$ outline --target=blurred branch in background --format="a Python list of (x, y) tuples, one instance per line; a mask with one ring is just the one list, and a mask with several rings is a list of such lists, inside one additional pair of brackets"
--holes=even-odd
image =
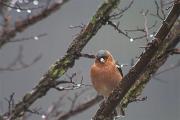
[(22, 0), (23, 1), (19, 0), (0, 0), (0, 5), (2, 9), (1, 9), (3, 16), (7, 14), (5, 13), (7, 13), (12, 10), (15, 10), (20, 13), (20, 12), (25, 11), (28, 13), (30, 13), (33, 11), (31, 10), (43, 8), (43, 6), (38, 6), (39, 2), (38, 0), (28, 1), (28, 3), (29, 5), (32, 1), (33, 3), (36, 7), (23, 7), (23, 5), (19, 4), (24, 1)]
[[(152, 76), (152, 78), (162, 82), (164, 81), (157, 77), (159, 76), (159, 75), (169, 71), (177, 68), (180, 67), (180, 59), (178, 62), (172, 65), (171, 65), (167, 68), (158, 72)], [(175, 54), (176, 54), (176, 53), (175, 52)]]
[(13, 39), (8, 42), (10, 42), (14, 43), (15, 42), (19, 42), (31, 40), (39, 40), (39, 38), (46, 36), (47, 36), (47, 33), (43, 33), (45, 34), (34, 35), (36, 36), (26, 37), (17, 39)]
[(102, 100), (103, 100), (103, 97), (101, 96), (95, 96), (95, 97), (79, 105), (73, 109), (68, 112), (65, 113), (61, 115), (62, 114), (59, 115), (58, 120), (65, 120), (69, 119), (69, 118), (81, 113), (89, 108), (93, 106)]
[[(0, 115), (0, 120), (8, 120), (8, 118), (10, 115), (15, 106), (16, 102), (15, 104), (15, 93), (13, 93), (8, 97), (10, 98), (4, 98), (4, 100), (8, 103), (7, 107), (8, 105), (8, 112), (7, 112), (2, 115)], [(39, 111), (41, 111), (41, 108), (32, 108), (34, 109), (29, 109), (25, 112), (27, 113), (20, 117), (22, 118), (19, 119), (24, 120), (28, 120), (26, 119), (33, 115), (37, 115), (42, 116), (43, 114), (44, 113)]]
[[(19, 49), (18, 54), (14, 60), (5, 67), (0, 66), (0, 72), (9, 71), (14, 71), (21, 70), (27, 68), (31, 66), (37, 62), (42, 58), (42, 55), (40, 54), (35, 58), (33, 59), (31, 63), (26, 63), (23, 59), (24, 57), (23, 52), (23, 48), (24, 50), (23, 46), (20, 46)], [(19, 62), (19, 66), (18, 64)]]
[[(68, 93), (68, 91), (64, 91), (66, 92), (59, 98), (57, 102), (55, 102), (49, 107), (47, 112), (41, 116), (43, 118), (44, 116), (45, 120), (48, 120), (55, 119), (60, 120), (68, 120), (70, 118), (75, 116), (76, 115), (81, 113), (91, 107), (98, 103), (102, 100), (103, 100), (103, 97), (98, 95), (94, 97), (90, 97), (89, 95), (88, 99), (85, 99), (77, 104), (77, 101), (79, 101), (79, 98), (89, 89), (83, 89), (79, 92), (76, 92), (73, 98), (71, 98), (67, 97)], [(71, 106), (68, 111), (64, 111), (65, 103), (71, 104)], [(69, 102), (66, 100), (67, 98), (69, 101)]]
[(15, 26), (14, 27), (10, 27), (10, 28), (6, 26), (3, 27), (0, 31), (0, 47), (1, 49), (3, 45), (7, 43), (13, 38), (16, 36), (16, 33), (21, 32), (22, 32), (30, 26), (34, 25), (35, 23), (39, 22), (44, 19), (46, 18), (53, 13), (61, 8), (64, 4), (68, 2), (70, 0), (61, 0), (61, 2), (56, 2), (53, 4), (49, 6), (48, 6), (41, 11), (40, 13), (30, 16), (29, 15), (26, 19), (22, 20), (18, 20), (15, 22)]
[[(160, 20), (162, 20), (162, 21), (165, 20), (166, 17), (166, 14), (165, 14), (166, 13), (164, 8), (165, 5), (163, 4), (164, 2), (163, 0), (159, 0), (160, 2), (158, 3), (158, 1), (156, 0), (154, 2), (156, 8), (156, 13), (155, 14), (154, 13), (150, 13), (150, 15), (152, 15), (152, 16), (159, 18)], [(159, 3), (160, 3), (160, 4)]]

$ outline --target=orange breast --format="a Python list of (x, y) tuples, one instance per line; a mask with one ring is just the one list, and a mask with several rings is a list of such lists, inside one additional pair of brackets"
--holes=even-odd
[(104, 65), (103, 66), (94, 64), (91, 67), (91, 80), (93, 85), (96, 90), (96, 91), (104, 96), (109, 96), (109, 95), (119, 82), (122, 78), (121, 74), (120, 74), (115, 65), (116, 64), (112, 64)]

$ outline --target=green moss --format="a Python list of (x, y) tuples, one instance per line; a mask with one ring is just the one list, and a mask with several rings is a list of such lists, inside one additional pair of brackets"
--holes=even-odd
[(64, 68), (59, 69), (55, 68), (57, 69), (53, 68), (52, 67), (51, 71), (49, 71), (50, 76), (53, 78), (58, 78), (58, 77), (63, 75), (66, 71), (65, 72)]
[(54, 70), (52, 74), (51, 74), (53, 78), (60, 76), (59, 75), (59, 70), (57, 69), (55, 70)]
[(61, 69), (59, 73), (59, 76), (62, 76), (66, 71), (63, 69)]
[(65, 59), (63, 63), (65, 65), (66, 65), (71, 62), (70, 61), (69, 59)]

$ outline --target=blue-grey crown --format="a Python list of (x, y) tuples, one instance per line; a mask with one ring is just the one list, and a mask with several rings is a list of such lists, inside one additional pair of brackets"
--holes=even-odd
[(98, 58), (102, 58), (107, 57), (107, 55), (106, 50), (99, 50), (97, 53), (96, 57)]

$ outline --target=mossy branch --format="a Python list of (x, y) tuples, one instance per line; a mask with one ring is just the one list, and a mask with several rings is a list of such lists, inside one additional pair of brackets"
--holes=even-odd
[[(171, 33), (174, 32), (172, 33), (174, 34), (170, 34), (168, 38), (166, 38), (164, 42), (161, 45), (157, 51), (155, 56), (152, 59), (145, 69), (144, 71), (136, 81), (132, 87), (130, 89), (123, 99), (121, 103), (120, 103), (123, 108), (128, 107), (126, 106), (130, 103), (129, 100), (133, 99), (140, 95), (146, 84), (150, 81), (151, 77), (159, 68), (160, 67), (164, 64), (171, 53), (167, 51), (174, 48), (180, 41), (180, 31), (173, 27), (173, 30), (172, 28)], [(175, 25), (180, 27), (180, 24), (177, 24)]]
[(69, 68), (73, 67), (74, 63), (75, 63), (75, 59), (78, 59), (79, 57), (78, 55), (88, 42), (97, 32), (101, 27), (105, 24), (109, 17), (108, 18), (109, 15), (112, 11), (118, 4), (120, 0), (106, 0), (100, 7), (97, 11), (95, 15), (93, 16), (91, 20), (86, 26), (80, 33), (73, 41), (70, 45), (65, 56), (62, 58), (56, 61), (50, 68), (46, 74), (45, 73), (36, 87), (30, 92), (25, 94), (25, 95), (19, 103), (15, 105), (15, 107), (12, 112), (9, 119), (11, 120), (15, 120), (15, 119), (23, 114), (35, 101), (43, 96), (45, 96), (48, 91), (56, 85), (56, 80), (64, 74)]
[[(129, 73), (125, 76), (120, 84), (116, 87), (112, 93), (108, 98), (108, 99), (101, 104), (93, 119), (94, 120), (109, 120), (112, 118), (112, 114), (111, 114), (119, 103), (125, 107), (126, 107), (129, 100), (130, 99), (138, 94), (138, 92), (141, 92), (144, 87), (144, 86), (150, 79), (153, 73), (155, 73), (161, 65), (163, 65), (167, 59), (169, 55), (167, 51), (169, 48), (173, 48), (176, 44), (177, 45), (180, 40), (179, 37), (179, 32), (176, 33), (176, 35), (173, 35), (169, 38), (165, 39), (174, 24), (178, 18), (180, 13), (180, 2), (175, 2), (175, 3), (171, 11), (166, 19), (163, 23), (162, 25), (155, 36), (155, 39), (150, 43), (148, 45), (147, 49), (142, 54), (139, 59), (135, 66), (130, 69)], [(172, 33), (175, 31), (172, 29), (173, 32), (170, 33)]]

